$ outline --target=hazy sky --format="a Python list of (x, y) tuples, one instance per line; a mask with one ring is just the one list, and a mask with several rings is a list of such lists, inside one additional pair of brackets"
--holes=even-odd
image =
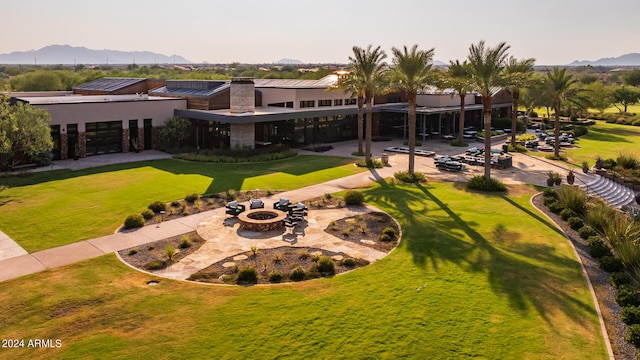
[(156, 52), (167, 55), (181, 55), (192, 62), (227, 63), (232, 62), (255, 63), (269, 63), (285, 58), (317, 63), (348, 62), (352, 46), (380, 45), (389, 55), (391, 47), (418, 44), (421, 49), (435, 48), (435, 60), (446, 61), (466, 58), (469, 46), (483, 39), (491, 46), (505, 40), (511, 47), (510, 53), (518, 58), (535, 57), (537, 65), (561, 65), (577, 60), (593, 60), (640, 51), (640, 0), (384, 0), (312, 0), (270, 0), (181, 0), (177, 1), (121, 0), (95, 1), (60, 0), (52, 1), (21, 0), (3, 3), (2, 10), (0, 53), (31, 50), (54, 44), (129, 51), (140, 50)]

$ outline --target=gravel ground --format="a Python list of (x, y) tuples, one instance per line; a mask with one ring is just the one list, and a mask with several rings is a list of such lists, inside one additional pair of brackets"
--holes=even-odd
[(573, 244), (587, 273), (595, 292), (612, 348), (615, 358), (621, 360), (628, 360), (637, 359), (637, 352), (634, 346), (624, 340), (626, 333), (626, 326), (619, 317), (621, 308), (615, 301), (615, 288), (608, 282), (610, 274), (599, 268), (598, 261), (591, 257), (585, 240), (580, 237), (577, 231), (571, 229), (559, 215), (551, 213), (543, 203), (543, 197), (541, 193), (533, 197), (532, 202), (538, 209), (544, 213), (564, 232), (566, 236)]

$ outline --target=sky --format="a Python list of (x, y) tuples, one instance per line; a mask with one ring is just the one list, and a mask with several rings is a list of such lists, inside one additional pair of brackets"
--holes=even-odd
[(536, 58), (536, 65), (564, 65), (576, 60), (595, 60), (605, 57), (615, 57), (628, 53), (640, 53), (640, 0), (446, 0), (279, 0), (182, 0), (178, 1), (152, 0), (63, 0), (49, 1), (21, 0), (4, 3), (2, 7), (0, 54), (39, 49), (52, 44), (78, 46), (97, 50), (150, 51), (168, 55), (180, 55), (194, 63), (271, 63), (284, 58), (297, 59), (307, 63), (347, 63), (353, 46), (380, 46), (391, 58), (391, 48), (416, 45), (423, 50), (435, 48), (435, 61), (465, 60), (470, 45), (483, 40), (491, 47), (503, 41), (510, 45), (509, 53), (517, 58)]

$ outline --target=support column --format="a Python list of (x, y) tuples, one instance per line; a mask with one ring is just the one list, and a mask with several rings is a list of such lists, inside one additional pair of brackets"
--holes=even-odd
[(230, 148), (234, 149), (238, 147), (241, 148), (249, 148), (253, 149), (255, 144), (255, 125), (252, 123), (248, 124), (230, 124)]
[(86, 133), (84, 132), (79, 132), (78, 135), (79, 156), (83, 158), (86, 157)]
[(124, 128), (123, 130), (122, 128), (122, 152), (126, 152), (125, 153), (130, 151), (130, 131), (128, 128)]
[(60, 134), (60, 160), (64, 160), (69, 158), (68, 149), (68, 133), (64, 132)]

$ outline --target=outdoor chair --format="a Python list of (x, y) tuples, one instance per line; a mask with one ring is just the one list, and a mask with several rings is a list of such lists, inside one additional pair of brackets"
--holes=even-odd
[(307, 216), (308, 214), (308, 210), (307, 206), (302, 203), (298, 203), (297, 205), (290, 207), (289, 211), (289, 215), (293, 217), (299, 218), (303, 218)]
[(273, 204), (274, 209), (280, 210), (281, 211), (285, 211), (285, 212), (289, 210), (289, 206), (291, 205), (291, 201), (289, 199), (281, 198), (279, 198), (281, 199)]
[(235, 217), (246, 210), (246, 209), (245, 205), (241, 204), (240, 205), (237, 201), (233, 201), (226, 205), (226, 213), (227, 215), (231, 215)]
[(257, 209), (264, 208), (264, 202), (260, 199), (251, 199), (250, 202), (250, 209)]

